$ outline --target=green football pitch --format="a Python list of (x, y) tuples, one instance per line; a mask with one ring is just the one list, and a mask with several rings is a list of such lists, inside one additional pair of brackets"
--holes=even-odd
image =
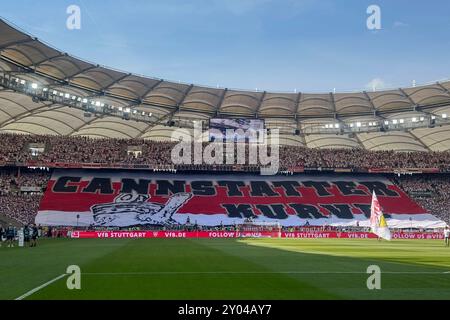
[[(0, 299), (130, 299), (450, 299), (450, 248), (444, 247), (443, 241), (429, 240), (400, 240), (389, 242), (373, 240), (335, 239), (85, 239), (60, 239), (56, 240), (41, 240), (37, 248), (0, 248)], [(64, 276), (69, 265), (78, 265), (81, 269), (81, 290), (68, 290), (67, 285), (68, 274)], [(375, 264), (381, 268), (381, 290), (371, 290), (367, 289), (367, 267)]]

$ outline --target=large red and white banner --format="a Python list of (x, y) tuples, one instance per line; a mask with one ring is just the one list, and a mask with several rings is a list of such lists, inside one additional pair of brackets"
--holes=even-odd
[[(295, 232), (246, 232), (224, 231), (71, 231), (71, 238), (84, 239), (92, 238), (111, 239), (155, 238), (284, 238), (315, 239), (340, 238), (347, 239), (374, 239), (378, 238), (375, 234), (367, 232), (339, 232), (335, 231)], [(405, 232), (393, 232), (392, 239), (444, 239), (443, 233)]]
[(42, 225), (65, 226), (126, 227), (142, 225), (162, 225), (168, 229), (172, 226), (187, 223), (211, 226), (240, 224), (247, 218), (251, 218), (256, 222), (268, 222), (279, 223), (284, 226), (319, 225), (345, 226), (352, 225), (369, 226), (371, 194), (375, 190), (389, 226), (395, 228), (405, 228), (416, 227), (429, 228), (444, 227), (444, 223), (429, 213), (409, 198), (404, 192), (387, 180), (377, 176), (321, 175), (274, 176), (240, 175), (214, 175), (158, 174), (146, 172), (134, 172), (83, 170), (57, 170), (53, 174), (41, 203), (35, 222)]

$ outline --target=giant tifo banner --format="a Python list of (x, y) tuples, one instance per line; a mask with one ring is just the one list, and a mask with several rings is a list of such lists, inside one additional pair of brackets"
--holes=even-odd
[(444, 223), (429, 213), (409, 198), (404, 192), (387, 180), (377, 176), (321, 175), (273, 176), (243, 175), (216, 175), (158, 174), (146, 172), (132, 172), (84, 170), (56, 170), (50, 179), (35, 222), (42, 225), (65, 226), (122, 227), (153, 225), (169, 227), (188, 223), (209, 226), (241, 224), (250, 217), (256, 222), (279, 223), (284, 226), (319, 225), (343, 226), (350, 225), (368, 226), (372, 191), (376, 192), (389, 226), (396, 228), (407, 228), (414, 227), (431, 228), (444, 227)]

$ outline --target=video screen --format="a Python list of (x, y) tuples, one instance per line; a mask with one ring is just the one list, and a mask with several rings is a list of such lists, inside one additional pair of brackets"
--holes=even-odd
[(263, 142), (264, 135), (262, 135), (264, 127), (264, 121), (260, 119), (220, 119), (216, 118), (210, 120), (209, 133), (209, 138), (210, 142), (224, 141), (233, 142), (256, 142), (260, 143)]

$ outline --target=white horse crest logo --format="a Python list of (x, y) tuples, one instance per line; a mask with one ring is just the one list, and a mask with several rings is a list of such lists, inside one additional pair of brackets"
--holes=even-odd
[(158, 225), (168, 225), (177, 224), (177, 221), (172, 219), (173, 214), (192, 198), (192, 193), (178, 193), (171, 196), (165, 204), (161, 204), (153, 202), (146, 202), (150, 199), (150, 195), (131, 194), (122, 194), (116, 197), (113, 203), (98, 204), (91, 207), (96, 226), (114, 226), (123, 227), (149, 224)]

